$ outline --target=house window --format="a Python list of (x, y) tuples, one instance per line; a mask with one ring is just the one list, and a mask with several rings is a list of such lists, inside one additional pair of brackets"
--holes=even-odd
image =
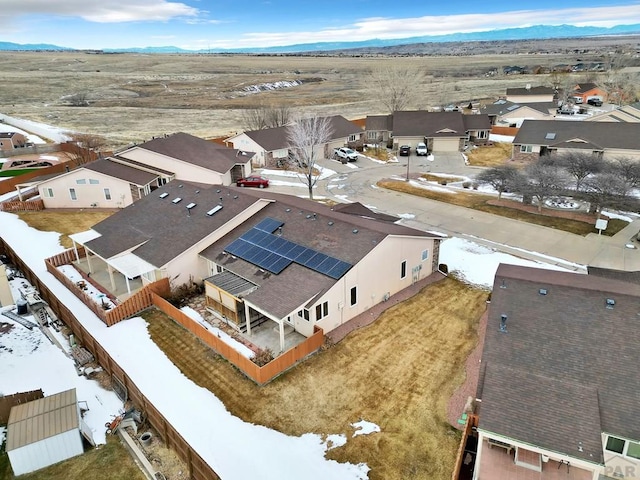
[(482, 139), (486, 139), (488, 136), (488, 132), (485, 130), (479, 130), (477, 134), (477, 138)]
[(423, 250), (421, 256), (421, 260), (423, 261), (427, 260), (429, 256), (429, 252), (428, 249), (424, 249), (426, 250)]
[(367, 134), (367, 139), (372, 140), (376, 140), (378, 137), (378, 132), (376, 131), (368, 131)]
[(105, 188), (104, 191), (105, 199), (107, 200), (111, 200), (111, 195), (110, 190), (109, 188)]
[(99, 180), (95, 179), (89, 179), (89, 184), (96, 185), (94, 184), (99, 184)]
[(77, 179), (76, 182), (76, 184), (81, 185), (85, 185), (86, 183), (86, 179)]
[(348, 136), (348, 142), (355, 142), (357, 139), (357, 135), (355, 134), (353, 134)]
[(220, 265), (216, 264), (215, 273), (218, 274), (223, 273), (225, 268)]
[(307, 321), (309, 321), (310, 318), (308, 309), (303, 309), (299, 311), (298, 312), (298, 316), (305, 319)]
[(49, 198), (53, 198), (54, 194), (53, 193), (53, 189), (51, 188), (44, 188), (43, 191), (45, 197)]
[(76, 190), (74, 188), (70, 188), (69, 191), (71, 199), (75, 201), (76, 200), (77, 200)]
[(316, 306), (316, 321), (318, 321), (327, 316), (328, 316), (328, 301), (325, 302)]
[(617, 453), (622, 454), (624, 450), (625, 444), (625, 440), (617, 438), (612, 436), (608, 436), (606, 446), (606, 450)]
[(401, 262), (401, 279), (404, 279), (406, 276), (406, 270), (407, 264), (406, 260)]
[(532, 153), (533, 151), (533, 146), (531, 145), (521, 145), (520, 148), (520, 152), (523, 153)]
[(628, 444), (626, 456), (636, 459), (640, 459), (640, 443), (629, 441)]
[(350, 305), (352, 306), (356, 305), (357, 301), (357, 286), (355, 286), (351, 288), (350, 293)]

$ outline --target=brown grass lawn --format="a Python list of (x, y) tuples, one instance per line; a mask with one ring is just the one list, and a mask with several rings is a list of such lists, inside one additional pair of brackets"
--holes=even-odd
[(51, 231), (61, 233), (60, 242), (63, 247), (68, 248), (73, 247), (72, 242), (68, 235), (88, 230), (94, 225), (114, 213), (114, 210), (70, 210), (62, 211), (51, 209), (51, 210), (23, 212), (18, 213), (18, 216), (29, 225), (34, 228), (43, 231)]
[[(594, 216), (592, 223), (557, 216), (553, 216), (554, 210), (544, 209), (542, 214), (522, 210), (515, 208), (521, 204), (513, 202), (514, 207), (494, 205), (489, 204), (489, 200), (494, 200), (498, 197), (477, 193), (458, 191), (454, 194), (430, 190), (413, 186), (403, 181), (393, 180), (381, 180), (376, 184), (380, 187), (447, 203), (490, 213), (530, 223), (557, 229), (584, 236), (590, 233), (597, 233)], [(611, 236), (623, 229), (629, 223), (622, 220), (610, 219), (606, 231), (602, 234)]]
[[(213, 392), (231, 412), (246, 421), (267, 426), (291, 435), (299, 435), (309, 432), (324, 434), (344, 433), (349, 439), (346, 445), (330, 451), (326, 456), (341, 462), (366, 462), (371, 469), (371, 480), (450, 479), (460, 434), (447, 423), (446, 404), (455, 388), (463, 382), (465, 360), (476, 344), (478, 320), (486, 307), (486, 292), (471, 288), (450, 278), (426, 287), (410, 299), (389, 309), (372, 325), (352, 333), (339, 343), (320, 352), (263, 387), (256, 386), (227, 362), (202, 344), (191, 334), (156, 310), (145, 311), (152, 339), (191, 380)], [(381, 426), (381, 433), (353, 438), (350, 424), (361, 419), (373, 422)]]
[(511, 158), (512, 150), (512, 145), (508, 143), (497, 142), (490, 146), (481, 146), (470, 151), (468, 155), (469, 164), (473, 166), (492, 167), (506, 163)]
[[(139, 469), (117, 436), (107, 436), (107, 444), (88, 451), (84, 454), (35, 472), (21, 476), (19, 480), (146, 480), (145, 476)], [(7, 480), (15, 478), (12, 473), (6, 453), (2, 452), (0, 460), (0, 479)]]

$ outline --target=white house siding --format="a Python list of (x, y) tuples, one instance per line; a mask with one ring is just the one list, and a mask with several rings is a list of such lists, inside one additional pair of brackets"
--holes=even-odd
[(244, 151), (255, 152), (256, 154), (253, 159), (254, 166), (259, 167), (264, 167), (266, 164), (266, 150), (244, 133), (242, 133), (227, 140), (227, 143), (231, 144), (233, 148)]
[(230, 174), (225, 176), (212, 170), (205, 168), (160, 154), (139, 148), (135, 148), (119, 154), (120, 156), (151, 166), (175, 173), (177, 180), (182, 180), (200, 183), (229, 185), (231, 182)]
[[(123, 208), (131, 204), (133, 200), (129, 182), (121, 180), (86, 169), (81, 168), (50, 180), (38, 186), (40, 197), (43, 201), (46, 208)], [(72, 200), (70, 193), (70, 188), (75, 190), (77, 200)], [(107, 200), (105, 194), (105, 188), (109, 189), (111, 199)], [(98, 184), (91, 184), (90, 180), (97, 180)], [(49, 196), (49, 189), (53, 191), (53, 197)], [(86, 182), (78, 185), (78, 180)]]
[(553, 102), (553, 94), (541, 94), (539, 95), (508, 95), (507, 100), (514, 103), (534, 103)]
[[(421, 237), (389, 236), (356, 265), (310, 308), (310, 321), (305, 323), (299, 322), (303, 328), (299, 332), (307, 336), (313, 334), (313, 325), (317, 325), (327, 332), (332, 330), (394, 294), (432, 273), (432, 258), (435, 240)], [(328, 301), (329, 315), (318, 322), (315, 321), (315, 306)], [(355, 305), (350, 305), (351, 287), (357, 287), (357, 301)], [(406, 276), (401, 279), (401, 263), (406, 260)], [(427, 257), (423, 262), (421, 253), (425, 250), (429, 251)], [(416, 269), (415, 278), (413, 274), (414, 267)]]
[(433, 151), (438, 152), (455, 152), (459, 151), (460, 145), (460, 137), (453, 137), (451, 138), (434, 138), (433, 145)]
[(37, 470), (81, 454), (83, 453), (83, 447), (82, 440), (79, 429), (74, 429), (10, 451), (9, 450), (8, 454), (14, 474), (17, 476)]

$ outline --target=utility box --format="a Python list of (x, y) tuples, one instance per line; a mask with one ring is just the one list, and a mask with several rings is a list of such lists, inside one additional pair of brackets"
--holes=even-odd
[(0, 306), (5, 306), (12, 305), (15, 303), (12, 295), (6, 271), (6, 268), (4, 264), (0, 263)]

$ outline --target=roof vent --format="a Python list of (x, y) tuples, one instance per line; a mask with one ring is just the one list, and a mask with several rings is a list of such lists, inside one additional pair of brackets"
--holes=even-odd
[(161, 194), (160, 193), (159, 198), (163, 199), (167, 197), (170, 194), (166, 192), (165, 192)]
[(186, 206), (187, 209), (191, 209), (196, 206), (196, 203), (190, 203), (187, 205)]
[(611, 298), (607, 298), (606, 301), (606, 308), (611, 309), (615, 306), (615, 300)]
[(507, 288), (505, 280), (503, 279), (501, 282), (501, 283), (499, 288), (503, 289)]
[(507, 333), (507, 329), (506, 325), (507, 321), (507, 316), (506, 314), (502, 314), (500, 318), (500, 323), (499, 332), (502, 333)]
[(200, 190), (196, 190), (195, 193), (195, 194), (199, 194), (200, 192)]
[(290, 208), (286, 208), (285, 210), (286, 212), (290, 212), (292, 210)]
[(238, 199), (238, 195), (234, 195), (233, 198), (234, 199)]
[(178, 197), (173, 200), (172, 201), (173, 204), (175, 204), (179, 203), (182, 199), (181, 197)]
[(312, 215), (311, 214), (307, 214), (306, 217), (307, 219), (311, 219), (312, 217)]
[(353, 234), (357, 234), (358, 233), (358, 229), (353, 229), (352, 232)]
[(333, 221), (329, 221), (328, 224), (329, 226), (333, 226), (334, 224), (334, 222)]
[(545, 139), (550, 140), (554, 140), (556, 137), (556, 133), (548, 133), (545, 135)]
[(547, 295), (547, 289), (541, 288), (539, 290), (539, 294), (545, 296), (543, 295)]
[(183, 188), (183, 186), (181, 183), (179, 186), (178, 184), (178, 188)]
[(222, 190), (218, 189), (217, 188), (216, 193), (220, 193), (221, 191)]
[(208, 216), (212, 216), (213, 215), (222, 209), (223, 207), (222, 205), (218, 205), (206, 212), (207, 217)]

